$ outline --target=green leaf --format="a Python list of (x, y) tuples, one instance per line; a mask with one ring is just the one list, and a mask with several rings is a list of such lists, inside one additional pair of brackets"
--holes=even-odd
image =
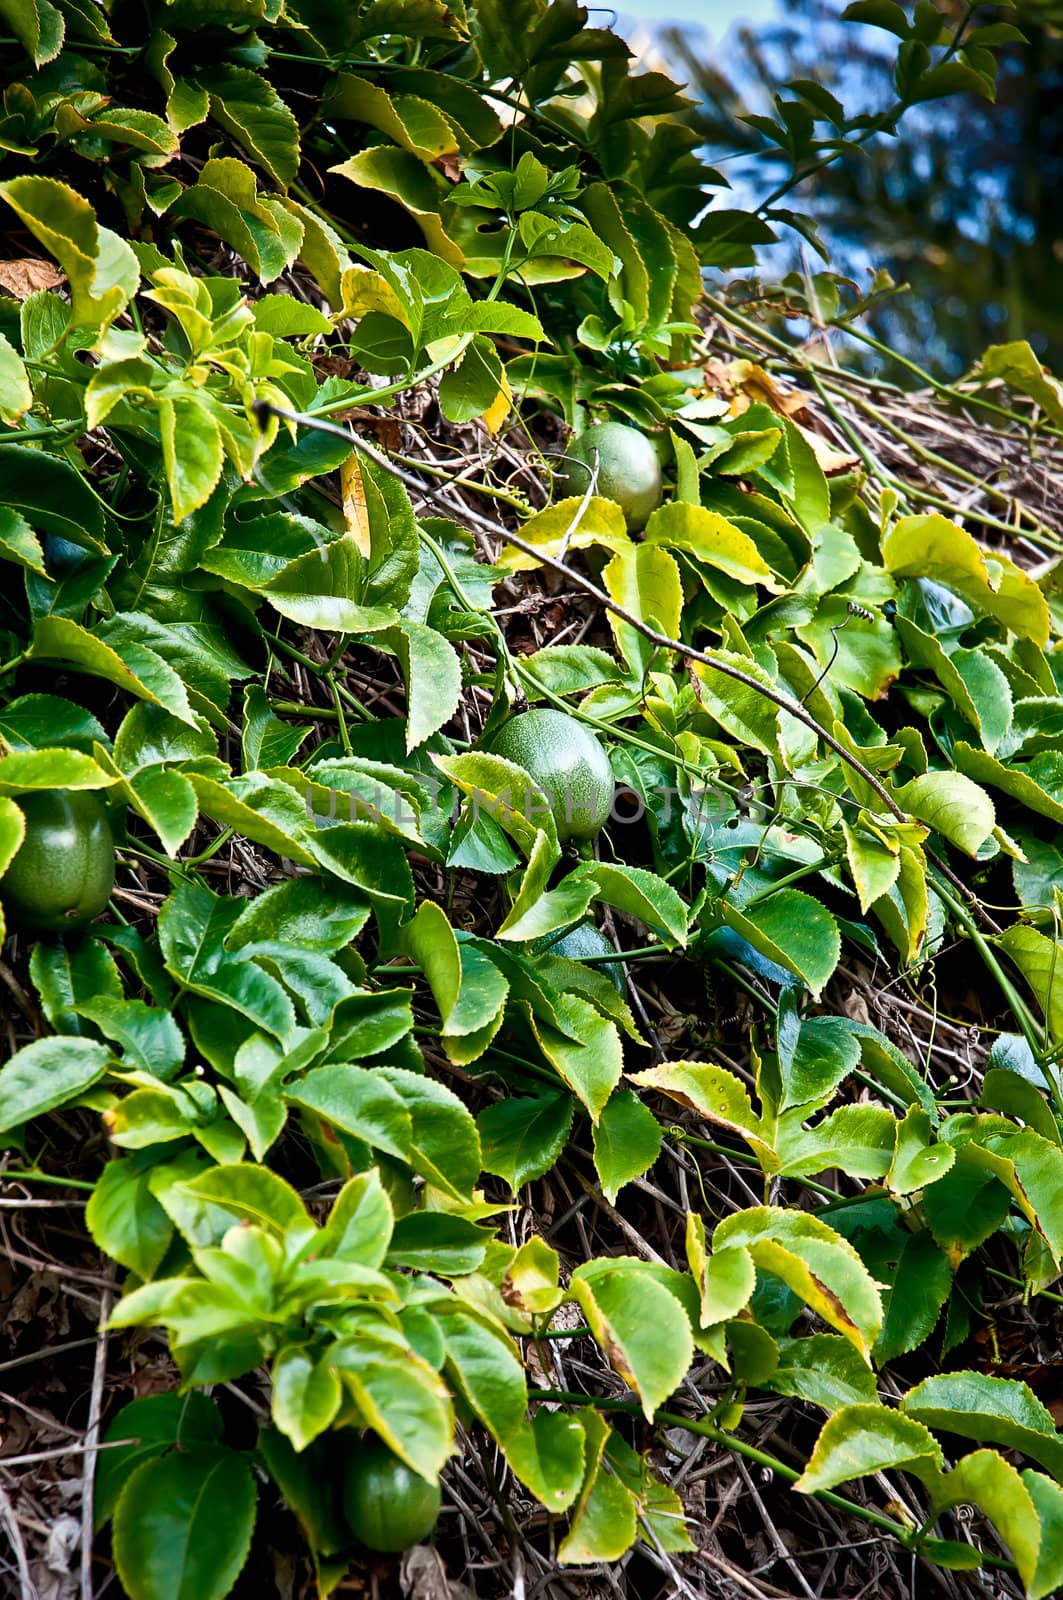
[(160, 1264), (169, 1246), (174, 1230), (169, 1218), (151, 1191), (147, 1173), (135, 1157), (112, 1159), (97, 1179), (86, 1209), (86, 1221), (93, 1240), (101, 1250), (142, 1279), (149, 1279)]
[(27, 792), (56, 789), (97, 790), (108, 787), (113, 781), (108, 773), (91, 757), (72, 749), (57, 748), (17, 752), (0, 757), (0, 795), (15, 795)]
[(912, 1418), (881, 1405), (848, 1405), (830, 1417), (822, 1429), (806, 1468), (794, 1486), (799, 1492), (813, 1494), (872, 1473), (899, 1467), (923, 1476), (943, 1466), (944, 1460), (940, 1446), (926, 1427)]
[(558, 1550), (558, 1559), (567, 1564), (587, 1564), (617, 1560), (635, 1540), (638, 1530), (636, 1500), (629, 1488), (612, 1472), (601, 1467), (602, 1457), (611, 1432), (608, 1425), (593, 1409), (586, 1408), (582, 1416), (587, 1439), (585, 1477), (569, 1531)]
[(308, 726), (294, 726), (275, 716), (263, 689), (258, 684), (250, 684), (245, 688), (242, 736), (242, 751), (244, 771), (288, 765), (308, 737), (310, 730)]
[(927, 772), (893, 791), (899, 805), (971, 856), (977, 856), (978, 850), (992, 834), (997, 822), (993, 803), (983, 789), (959, 772)]
[(801, 1106), (780, 1118), (775, 1144), (779, 1175), (796, 1176), (822, 1172), (836, 1167), (853, 1177), (880, 1178), (888, 1171), (894, 1151), (896, 1120), (892, 1112), (880, 1106), (858, 1104), (840, 1107), (827, 1117), (809, 1127), (803, 1126), (808, 1110)]
[(511, 1436), (519, 1431), (526, 1422), (528, 1402), (525, 1374), (519, 1351), (508, 1334), (482, 1320), (471, 1310), (456, 1306), (438, 1318), (445, 1343), (448, 1364), (456, 1378), (461, 1392), (481, 1422), (504, 1448)]
[(476, 1119), (482, 1147), (483, 1170), (499, 1175), (515, 1193), (525, 1184), (541, 1177), (554, 1166), (568, 1139), (573, 1119), (573, 1099), (568, 1094), (547, 1092), (536, 1096), (507, 1098), (487, 1107)]
[(736, 931), (763, 956), (797, 975), (817, 999), (836, 968), (841, 952), (840, 932), (835, 917), (821, 902), (800, 890), (785, 888), (769, 894), (755, 905), (740, 909), (726, 900), (718, 902), (717, 908), (725, 924)]
[(21, 358), (5, 336), (0, 335), (0, 420), (13, 427), (17, 425), (20, 419), (33, 403), (33, 397), (26, 371)]
[[(626, 543), (618, 549), (603, 571), (602, 581), (612, 600), (641, 622), (651, 626), (671, 639), (678, 638), (683, 604), (682, 582), (676, 559), (661, 545)], [(610, 613), (609, 620), (619, 652), (639, 678), (648, 668), (658, 648), (623, 620)]]
[(137, 1466), (179, 1442), (187, 1446), (198, 1444), (216, 1444), (220, 1439), (223, 1423), (217, 1407), (203, 1395), (193, 1391), (183, 1395), (173, 1392), (158, 1394), (130, 1402), (113, 1417), (102, 1436), (107, 1448), (101, 1451), (95, 1472), (94, 1519), (97, 1528), (111, 1518), (120, 1491)]
[(1059, 1479), (1063, 1472), (1063, 1441), (1048, 1410), (1039, 1402), (1026, 1384), (1010, 1379), (987, 1376), (978, 1372), (965, 1371), (942, 1374), (926, 1379), (911, 1390), (900, 1400), (903, 1411), (926, 1425), (983, 1443), (988, 1442), (1021, 1451)]
[[(959, 770), (978, 783), (988, 785), (1019, 801), (1025, 808), (1058, 823), (1063, 823), (1063, 804), (1037, 780), (1040, 758), (1017, 766), (1008, 766), (986, 753), (978, 751), (963, 741), (957, 741), (953, 748), (953, 758)], [(1043, 759), (1047, 761), (1051, 758), (1046, 755)]]
[(551, 1512), (562, 1512), (575, 1501), (583, 1475), (584, 1451), (584, 1431), (581, 1419), (562, 1411), (552, 1412), (540, 1407), (532, 1419), (510, 1437), (506, 1451), (506, 1459), (512, 1471)]
[(1030, 344), (1024, 340), (989, 346), (982, 357), (981, 372), (987, 381), (1002, 380), (1012, 389), (1033, 399), (1048, 419), (1059, 425), (1063, 422), (1063, 386), (1037, 358)]
[(470, 1063), (482, 1055), (502, 1024), (509, 987), (507, 979), (485, 952), (466, 941), (459, 946), (461, 985), (454, 1007), (445, 1015), (443, 1045), (449, 1059), (459, 1065)]
[(955, 1151), (950, 1145), (943, 1143), (931, 1144), (932, 1132), (930, 1116), (920, 1107), (911, 1106), (897, 1127), (895, 1154), (885, 1182), (893, 1194), (903, 1197), (932, 1186), (945, 1177), (953, 1166)]
[(616, 1257), (582, 1264), (573, 1274), (569, 1294), (579, 1303), (596, 1338), (617, 1371), (637, 1393), (648, 1420), (686, 1375), (693, 1355), (693, 1341), (687, 1315), (677, 1298), (648, 1272), (644, 1263), (633, 1258)]
[(406, 748), (408, 754), (427, 740), (451, 718), (458, 706), (462, 687), (461, 665), (455, 649), (439, 632), (418, 622), (404, 621), (380, 635), (380, 642), (390, 647), (402, 662), (407, 689)]
[[(596, 545), (618, 553), (631, 545), (623, 513), (615, 503), (598, 496), (590, 497), (577, 523), (576, 517), (583, 502), (579, 496), (564, 498), (532, 516), (521, 527), (521, 538), (546, 554), (557, 558), (566, 550), (575, 550)], [(514, 550), (503, 553), (499, 564), (509, 571), (531, 570), (537, 565), (535, 556)]]
[(181, 1185), (184, 1192), (233, 1214), (238, 1220), (253, 1224), (278, 1237), (289, 1235), (304, 1242), (314, 1238), (317, 1231), (296, 1191), (284, 1180), (264, 1167), (240, 1162), (214, 1167)]
[[(459, 146), (451, 120), (429, 100), (415, 94), (399, 93), (389, 94), (381, 87), (353, 74), (345, 73), (340, 77), (336, 91), (328, 102), (328, 115), (362, 122), (384, 133), (401, 148), (430, 163), (443, 155), (457, 152)], [(435, 74), (424, 74), (430, 80)]]
[(412, 1153), (413, 1126), (410, 1113), (400, 1094), (376, 1072), (348, 1064), (314, 1068), (286, 1092), (286, 1098), (315, 1112), (327, 1122), (359, 1138), (401, 1161), (410, 1161)]
[(342, 1399), (342, 1385), (326, 1358), (314, 1360), (305, 1347), (292, 1345), (282, 1349), (274, 1361), (271, 1371), (272, 1390), (271, 1411), (273, 1422), (291, 1441), (297, 1451), (301, 1451), (329, 1426), (338, 1412)]
[(159, 945), (168, 970), (192, 991), (235, 1010), (282, 1041), (288, 1039), (295, 1026), (295, 1013), (290, 999), (277, 981), (252, 962), (230, 954), (225, 947), (225, 937), (240, 913), (240, 902), (219, 898), (204, 887), (190, 882), (180, 886), (163, 905), (158, 917)]
[(6, 444), (0, 454), (0, 503), (9, 511), (19, 513), (31, 527), (41, 532), (54, 534), (98, 555), (106, 555), (103, 512), (97, 498), (82, 475), (64, 459), (19, 444)]
[(946, 1253), (955, 1270), (964, 1258), (999, 1230), (1010, 1210), (1009, 1192), (992, 1172), (973, 1162), (968, 1151), (961, 1147), (950, 1171), (923, 1194), (922, 1206), (933, 1237)]
[(605, 1197), (614, 1204), (618, 1193), (623, 1186), (649, 1169), (657, 1159), (663, 1141), (663, 1132), (657, 1120), (632, 1090), (616, 1090), (606, 1104), (593, 1131), (594, 1161)]
[(398, 1092), (410, 1113), (412, 1128), (411, 1164), (429, 1183), (458, 1200), (469, 1201), (481, 1170), (481, 1149), (475, 1123), (460, 1099), (443, 1085), (417, 1073), (398, 1068), (379, 1067), (374, 1070)]
[(1059, 948), (1056, 941), (1028, 926), (1016, 925), (1007, 929), (998, 942), (1022, 974), (1036, 998), (1046, 1021), (1049, 1039), (1054, 1044), (1063, 1043), (1063, 967), (1059, 960)]
[(484, 334), (476, 334), (468, 345), (458, 364), (447, 369), (440, 380), (439, 393), (440, 408), (447, 420), (461, 426), (483, 416), (490, 432), (497, 429), (499, 416), (508, 413), (510, 399), (500, 357), (492, 340)]
[(521, 659), (522, 677), (529, 674), (535, 684), (526, 681), (528, 698), (533, 700), (541, 698), (533, 685), (541, 685), (557, 696), (584, 692), (606, 683), (619, 682), (625, 670), (608, 652), (587, 645), (555, 645), (545, 647)]
[(980, 1450), (963, 1457), (952, 1471), (934, 1480), (931, 1486), (936, 1511), (940, 1512), (960, 1503), (974, 1504), (987, 1516), (1014, 1559), (1020, 1577), (1029, 1594), (1037, 1566), (1041, 1540), (1041, 1524), (1030, 1492), (1018, 1471), (994, 1451)]
[(205, 504), (218, 484), (226, 460), (219, 423), (207, 407), (193, 394), (158, 398), (159, 421), (165, 469), (170, 492), (174, 521), (178, 523)]
[(230, 64), (197, 71), (197, 81), (210, 95), (212, 113), (216, 121), (231, 134), (283, 190), (296, 177), (300, 156), (299, 128), (295, 117), (267, 79), (248, 69)]
[(1027, 1578), (1027, 1588), (1032, 1600), (1040, 1600), (1056, 1591), (1063, 1582), (1063, 1491), (1058, 1484), (1041, 1474), (1028, 1469), (1021, 1473), (1022, 1481), (1032, 1501), (1040, 1522), (1041, 1537), (1036, 1569), (1032, 1579)]
[(953, 1286), (952, 1270), (946, 1257), (929, 1233), (923, 1231), (909, 1235), (903, 1246), (892, 1285), (883, 1294), (884, 1320), (874, 1351), (877, 1362), (886, 1362), (919, 1346), (930, 1337)]
[(983, 552), (969, 533), (938, 513), (900, 518), (881, 540), (882, 557), (887, 570), (897, 577), (928, 577), (947, 586), (980, 610), (996, 618), (1015, 633), (1043, 647), (1049, 638), (1049, 616), (1046, 602), (1037, 584), (1002, 554)]
[(875, 1375), (848, 1341), (836, 1335), (813, 1334), (798, 1338), (780, 1337), (778, 1365), (763, 1386), (778, 1394), (803, 1399), (831, 1413), (846, 1406), (877, 1403), (877, 1389)]
[(774, 1167), (774, 1152), (761, 1118), (754, 1110), (745, 1086), (733, 1073), (709, 1063), (676, 1061), (628, 1075), (639, 1086), (656, 1089), (682, 1104), (693, 1109), (714, 1123), (738, 1133), (767, 1164), (766, 1171)]
[(222, 1447), (201, 1445), (142, 1463), (130, 1477), (119, 1498), (114, 1519), (113, 1548), (118, 1573), (131, 1600), (220, 1600), (227, 1595), (247, 1560), (255, 1518), (256, 1490), (249, 1466), (243, 1456)]
[(36, 1117), (76, 1100), (104, 1075), (112, 1056), (107, 1047), (93, 1040), (60, 1036), (39, 1039), (17, 1050), (0, 1070), (0, 1134)]
[(321, 879), (301, 876), (286, 879), (264, 891), (246, 903), (224, 939), (227, 950), (239, 950), (251, 942), (275, 940), (303, 949), (331, 954), (343, 949), (355, 939), (369, 916), (368, 903), (355, 891), (335, 883), (330, 884), (326, 896)]
[(554, 1011), (561, 1029), (535, 1014), (531, 1018), (532, 1027), (543, 1054), (584, 1106), (595, 1125), (620, 1077), (623, 1066), (620, 1038), (614, 1023), (599, 1013), (594, 1006), (576, 994), (564, 994), (554, 1002)]
[(760, 585), (772, 593), (780, 593), (782, 587), (762, 557), (753, 539), (724, 517), (699, 505), (675, 501), (661, 506), (650, 515), (644, 533), (645, 541), (688, 552), (696, 560), (720, 571), (744, 585)]
[(85, 1032), (78, 1019), (83, 1004), (92, 1002), (97, 994), (103, 1002), (122, 1003), (122, 983), (117, 967), (110, 953), (100, 941), (92, 937), (81, 940), (51, 943), (40, 941), (33, 949), (30, 960), (30, 975), (40, 996), (44, 1014), (57, 1031), (66, 1034), (81, 1034)]
[(713, 1236), (714, 1251), (727, 1246), (745, 1246), (759, 1270), (773, 1274), (804, 1300), (807, 1305), (867, 1356), (880, 1330), (883, 1315), (880, 1294), (865, 1265), (853, 1247), (823, 1221), (804, 1213), (760, 1206), (736, 1213), (717, 1226)]
[(33, 60), (35, 66), (39, 67), (52, 60), (61, 52), (65, 36), (65, 21), (62, 12), (47, 0), (0, 0), (0, 15)]
[(872, 904), (891, 889), (897, 880), (900, 870), (899, 849), (893, 840), (888, 843), (869, 827), (853, 826), (843, 818), (841, 824), (850, 871), (860, 904), (861, 912), (866, 915)]
[(453, 1450), (454, 1416), (447, 1386), (430, 1365), (408, 1346), (393, 1339), (366, 1337), (365, 1332), (332, 1345), (332, 1358), (346, 1387), (350, 1389), (363, 1418), (414, 1471), (433, 1482)]
[(858, 1065), (861, 1058), (860, 1042), (853, 1033), (847, 1019), (836, 1017), (812, 1017), (801, 1023), (792, 1051), (778, 1050), (783, 1093), (782, 1110), (805, 1105), (815, 1101), (823, 1102)]
[(720, 1250), (710, 1254), (707, 1249), (704, 1222), (700, 1215), (688, 1211), (686, 1229), (686, 1254), (691, 1273), (699, 1292), (701, 1326), (707, 1326), (731, 1320), (744, 1310), (756, 1285), (756, 1273), (750, 1253), (742, 1247)]
[(321, 830), (307, 842), (317, 863), (342, 881), (362, 892), (373, 903), (388, 908), (406, 908), (413, 900), (412, 874), (404, 852), (398, 843), (373, 824), (366, 822), (341, 823)]
[(346, 1183), (338, 1196), (317, 1242), (316, 1251), (320, 1258), (333, 1258), (375, 1268), (381, 1265), (387, 1253), (394, 1222), (392, 1207), (377, 1170), (360, 1173)]
[[(738, 681), (723, 671), (699, 663), (692, 669), (697, 681), (696, 693), (705, 709), (731, 737), (776, 761), (781, 758), (779, 709), (752, 686)], [(771, 681), (753, 660), (729, 651), (715, 651), (715, 658), (732, 666), (748, 677), (769, 685)]]
[(46, 576), (43, 549), (38, 538), (21, 514), (4, 506), (0, 511), (0, 556), (29, 571), (33, 571), (42, 577)]
[(194, 728), (199, 726), (188, 700), (187, 690), (178, 674), (150, 647), (117, 639), (114, 645), (109, 642), (102, 624), (99, 637), (68, 618), (47, 615), (36, 622), (28, 654), (30, 659), (61, 662), (72, 665), (89, 675), (103, 678), (141, 699), (162, 707), (179, 720)]
[(658, 934), (669, 947), (686, 945), (688, 907), (671, 885), (655, 873), (620, 862), (594, 861), (582, 869), (597, 885), (596, 899), (638, 919)]
[(123, 310), (139, 286), (139, 270), (134, 252), (118, 235), (98, 226), (94, 210), (74, 189), (56, 179), (28, 174), (0, 184), (0, 193), (37, 240), (53, 255), (69, 279), (72, 295), (72, 326), (102, 327), (112, 322)]

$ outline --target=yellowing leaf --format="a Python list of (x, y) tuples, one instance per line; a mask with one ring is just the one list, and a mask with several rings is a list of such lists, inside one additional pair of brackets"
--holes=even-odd
[(1022, 637), (1032, 639), (1043, 648), (1049, 637), (1049, 612), (1044, 596), (1031, 578), (1000, 553), (985, 554), (967, 531), (938, 513), (900, 518), (881, 540), (882, 558), (888, 570), (896, 577), (928, 577), (945, 585)]
[(371, 556), (371, 532), (365, 491), (362, 478), (360, 460), (357, 452), (353, 452), (340, 467), (340, 477), (343, 513), (346, 527), (361, 554), (367, 559)]

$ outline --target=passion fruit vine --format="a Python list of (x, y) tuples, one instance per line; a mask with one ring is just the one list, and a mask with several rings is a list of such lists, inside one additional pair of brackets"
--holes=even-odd
[(592, 425), (571, 442), (557, 472), (557, 488), (566, 495), (585, 495), (595, 464), (598, 470), (596, 494), (621, 506), (629, 532), (641, 530), (662, 499), (662, 478), (660, 464), (652, 442), (636, 429), (616, 422), (604, 422)]
[(115, 873), (114, 837), (105, 807), (96, 794), (84, 791), (40, 790), (18, 796), (16, 801), (26, 820), (26, 836), (0, 881), (0, 896), (13, 922), (27, 929), (60, 932), (84, 927), (105, 908), (112, 892)]
[(609, 816), (614, 794), (614, 780), (605, 748), (586, 726), (564, 712), (538, 707), (508, 720), (488, 743), (489, 752), (522, 767), (545, 797), (556, 826), (559, 841), (594, 839)]

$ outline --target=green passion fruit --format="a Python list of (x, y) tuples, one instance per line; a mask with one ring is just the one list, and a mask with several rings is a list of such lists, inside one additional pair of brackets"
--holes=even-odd
[(114, 838), (104, 803), (92, 791), (40, 790), (15, 798), (26, 819), (26, 836), (0, 881), (0, 896), (13, 922), (31, 930), (62, 931), (83, 927), (103, 910), (111, 895), (115, 871)]
[[(601, 932), (594, 923), (586, 920), (558, 934), (548, 935), (537, 941), (533, 947), (536, 952), (575, 961), (616, 955), (615, 948)], [(625, 983), (622, 969), (618, 961), (596, 961), (595, 968), (607, 976), (621, 995), (625, 994)]]
[(435, 1526), (440, 1510), (441, 1494), (438, 1484), (432, 1484), (415, 1473), (378, 1438), (368, 1437), (359, 1443), (346, 1468), (342, 1486), (345, 1515), (353, 1534), (371, 1550), (388, 1553), (397, 1553), (425, 1539)]
[(598, 472), (596, 494), (620, 505), (629, 531), (639, 531), (662, 500), (662, 479), (660, 463), (652, 442), (635, 428), (616, 422), (602, 422), (589, 427), (570, 443), (557, 472), (557, 487), (567, 495), (584, 495), (590, 483), (592, 470), (597, 464)]
[(525, 769), (545, 798), (561, 841), (594, 839), (609, 816), (614, 792), (614, 780), (606, 751), (595, 735), (576, 719), (558, 710), (537, 708), (508, 719), (489, 742), (488, 751)]

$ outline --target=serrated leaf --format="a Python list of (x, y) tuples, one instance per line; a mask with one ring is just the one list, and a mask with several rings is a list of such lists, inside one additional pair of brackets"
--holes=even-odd
[(1044, 647), (1049, 637), (1049, 619), (1046, 601), (1036, 583), (1002, 554), (983, 552), (969, 533), (938, 513), (900, 518), (883, 538), (881, 544), (884, 565), (895, 576), (929, 577), (953, 590), (979, 609), (994, 617), (1015, 633)]
[(772, 1273), (803, 1299), (805, 1303), (867, 1356), (882, 1326), (882, 1305), (879, 1292), (863, 1261), (851, 1245), (825, 1223), (807, 1214), (773, 1207), (759, 1207), (736, 1213), (717, 1226), (713, 1236), (713, 1248), (745, 1246), (759, 1269)]
[(27, 228), (58, 261), (70, 283), (73, 303), (72, 324), (93, 327), (105, 326), (121, 313), (138, 288), (140, 278), (136, 257), (127, 243), (116, 234), (98, 225), (94, 209), (73, 188), (53, 178), (28, 174), (0, 184), (0, 195), (13, 208)]
[(762, 956), (797, 975), (817, 999), (836, 968), (841, 952), (841, 940), (836, 918), (822, 903), (800, 890), (784, 888), (770, 894), (756, 904), (740, 909), (725, 899), (717, 904), (724, 923), (745, 938)]
[(247, 1560), (255, 1518), (256, 1490), (246, 1458), (221, 1446), (197, 1445), (182, 1452), (147, 1461), (138, 1467), (123, 1488), (114, 1516), (114, 1557), (123, 1586), (135, 1600), (221, 1600), (229, 1591)]
[(992, 1443), (1022, 1452), (1058, 1478), (1063, 1474), (1063, 1441), (1048, 1410), (1038, 1401), (1026, 1383), (967, 1370), (936, 1375), (913, 1387), (901, 1400), (902, 1411), (929, 1426), (983, 1443)]
[(461, 695), (462, 685), (461, 664), (453, 646), (441, 634), (421, 623), (406, 620), (381, 635), (381, 642), (393, 649), (403, 664), (407, 690), (406, 749), (408, 753), (422, 744), (443, 726), (455, 712)]
[(997, 822), (993, 803), (983, 789), (959, 772), (928, 772), (895, 789), (894, 794), (899, 805), (971, 856), (977, 856), (978, 850), (992, 834)]
[(541, 1177), (554, 1165), (566, 1143), (572, 1126), (574, 1101), (570, 1095), (545, 1093), (532, 1097), (514, 1097), (499, 1101), (482, 1111), (477, 1120), (484, 1170), (499, 1175), (515, 1193), (526, 1183)]
[(90, 1039), (55, 1036), (36, 1040), (16, 1051), (0, 1069), (0, 1132), (5, 1132), (35, 1117), (69, 1103), (87, 1091), (106, 1071), (112, 1054), (106, 1046)]
[(228, 64), (197, 72), (198, 83), (210, 94), (212, 112), (218, 123), (233, 135), (259, 165), (263, 167), (283, 190), (296, 177), (300, 155), (299, 127), (295, 117), (266, 78), (248, 69)]
[(594, 1163), (606, 1198), (612, 1204), (623, 1186), (649, 1169), (657, 1159), (663, 1140), (663, 1131), (657, 1120), (632, 1090), (616, 1090), (606, 1104), (593, 1131)]
[(778, 1340), (779, 1355), (777, 1368), (763, 1385), (775, 1393), (805, 1400), (832, 1413), (847, 1405), (877, 1403), (877, 1391), (875, 1375), (848, 1341), (836, 1335), (813, 1334), (798, 1338), (783, 1337)]
[(877, 1404), (846, 1406), (829, 1418), (822, 1430), (807, 1466), (793, 1486), (801, 1493), (818, 1493), (865, 1475), (893, 1468), (901, 1468), (922, 1475), (942, 1467), (944, 1459), (940, 1446), (925, 1426), (895, 1410)]
[(693, 1062), (676, 1062), (646, 1069), (630, 1075), (631, 1081), (643, 1087), (656, 1089), (678, 1102), (695, 1110), (714, 1123), (738, 1133), (768, 1164), (767, 1171), (774, 1162), (773, 1148), (760, 1116), (754, 1109), (745, 1086), (732, 1072), (709, 1063)]
[(693, 1342), (688, 1318), (678, 1299), (646, 1270), (644, 1263), (631, 1258), (613, 1258), (581, 1265), (572, 1276), (570, 1294), (581, 1306), (597, 1340), (613, 1366), (638, 1394), (648, 1420), (687, 1373), (693, 1354)]
[(601, 1461), (610, 1433), (609, 1425), (595, 1412), (589, 1408), (584, 1411), (583, 1420), (587, 1443), (584, 1481), (568, 1533), (558, 1549), (558, 1559), (567, 1564), (588, 1564), (617, 1560), (637, 1537), (637, 1511), (635, 1497), (613, 1472), (602, 1469)]
[(961, 1503), (973, 1504), (987, 1516), (1013, 1557), (1021, 1579), (1028, 1592), (1037, 1569), (1041, 1537), (1041, 1524), (1030, 1492), (1016, 1468), (993, 1450), (979, 1450), (962, 1458), (952, 1471), (933, 1481), (931, 1486), (935, 1509), (939, 1512)]

